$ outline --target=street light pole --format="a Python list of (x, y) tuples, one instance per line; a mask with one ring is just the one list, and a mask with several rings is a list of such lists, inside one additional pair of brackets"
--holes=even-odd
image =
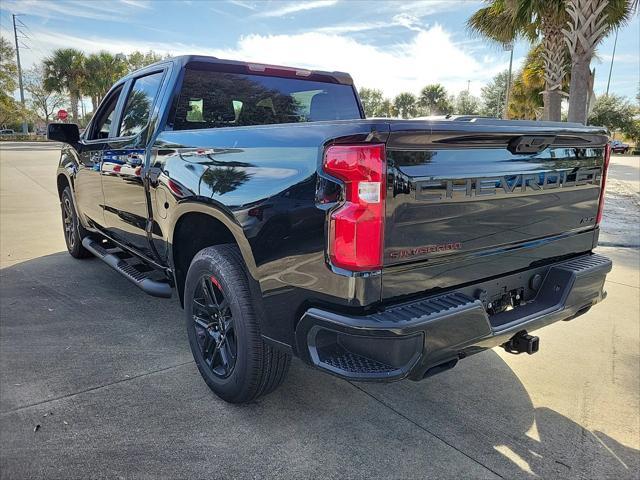
[(510, 57), (508, 74), (507, 81), (505, 96), (505, 102), (503, 114), (503, 119), (508, 119), (508, 107), (510, 99), (510, 93), (512, 72), (513, 52), (513, 43), (508, 43), (510, 44), (506, 44), (504, 48), (510, 50)]
[[(25, 102), (23, 85), (21, 64), (20, 59), (19, 46), (17, 33), (16, 22), (16, 14), (12, 14), (15, 44), (16, 49), (17, 65), (19, 85), (20, 95), (21, 104), (24, 112), (25, 106)], [(23, 135), (28, 133), (28, 126), (26, 121), (23, 117), (22, 130)]]

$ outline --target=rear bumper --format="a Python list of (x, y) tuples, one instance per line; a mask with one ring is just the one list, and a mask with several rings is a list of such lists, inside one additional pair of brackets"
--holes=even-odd
[[(606, 296), (603, 289), (605, 279), (612, 266), (611, 261), (601, 255), (587, 254), (562, 262), (532, 269), (445, 293), (393, 306), (369, 315), (347, 315), (314, 308), (307, 310), (296, 328), (296, 339), (298, 351), (307, 362), (321, 369), (344, 378), (357, 380), (390, 381), (407, 377), (414, 380), (419, 380), (455, 365), (459, 359), (502, 344), (522, 330), (530, 332), (560, 320), (569, 320), (583, 313)], [(523, 298), (530, 298), (527, 302), (513, 309), (492, 315), (486, 311), (494, 292), (513, 291), (523, 292)]]

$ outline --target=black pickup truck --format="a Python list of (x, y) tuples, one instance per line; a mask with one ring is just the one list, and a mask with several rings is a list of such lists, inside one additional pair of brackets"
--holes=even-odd
[(182, 56), (138, 70), (113, 85), (82, 136), (73, 124), (50, 124), (48, 138), (63, 143), (57, 178), (68, 252), (77, 259), (95, 255), (151, 296), (170, 297), (174, 289), (184, 309), (189, 342), (199, 371), (211, 389), (228, 402), (247, 402), (273, 390), (282, 382), (293, 355), (320, 369), (347, 379), (378, 381), (424, 378), (453, 367), (461, 358), (501, 344), (509, 353), (536, 353), (540, 341), (529, 332), (556, 321), (573, 319), (604, 298), (603, 285), (612, 262), (592, 251), (597, 244), (609, 154), (606, 130), (576, 124), (511, 121), (484, 118), (366, 119), (350, 75), (238, 62), (199, 56)]

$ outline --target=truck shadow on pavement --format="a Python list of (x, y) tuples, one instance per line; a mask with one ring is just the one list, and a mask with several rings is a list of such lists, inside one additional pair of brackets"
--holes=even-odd
[(475, 356), (453, 370), (419, 383), (368, 384), (347, 382), (321, 373), (294, 360), (287, 381), (274, 393), (250, 405), (234, 406), (222, 402), (207, 389), (192, 361), (177, 301), (149, 298), (99, 261), (76, 261), (63, 252), (20, 263), (0, 270), (1, 323), (0, 328), (0, 438), (3, 445), (0, 468), (7, 477), (77, 477), (91, 471), (106, 476), (184, 477), (209, 475), (214, 464), (216, 477), (353, 478), (515, 478), (637, 478), (640, 453), (602, 432), (589, 430), (552, 409), (534, 406), (525, 387), (504, 361), (492, 350)]

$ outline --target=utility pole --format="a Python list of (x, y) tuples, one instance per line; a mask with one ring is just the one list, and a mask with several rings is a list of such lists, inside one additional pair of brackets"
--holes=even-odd
[(503, 119), (508, 119), (508, 107), (510, 99), (510, 91), (511, 85), (512, 69), (513, 53), (514, 47), (513, 43), (509, 43), (504, 46), (505, 49), (510, 51), (510, 57), (508, 74), (507, 81), (505, 96), (505, 103), (503, 115)]
[(606, 91), (606, 96), (610, 95), (609, 94), (610, 81), (611, 79), (613, 65), (615, 56), (617, 43), (618, 33), (618, 29), (616, 29), (616, 35), (615, 35), (613, 51), (610, 66)]
[(467, 93), (469, 93), (470, 87), (470, 80), (468, 80), (467, 91)]
[[(20, 58), (18, 38), (17, 34), (16, 21), (16, 14), (12, 14), (15, 44), (16, 50), (17, 63), (19, 86), (21, 104), (24, 110), (25, 107), (25, 103), (23, 83), (22, 76), (22, 72)], [(26, 121), (23, 117), (22, 130), (23, 135), (28, 133), (28, 126)]]

